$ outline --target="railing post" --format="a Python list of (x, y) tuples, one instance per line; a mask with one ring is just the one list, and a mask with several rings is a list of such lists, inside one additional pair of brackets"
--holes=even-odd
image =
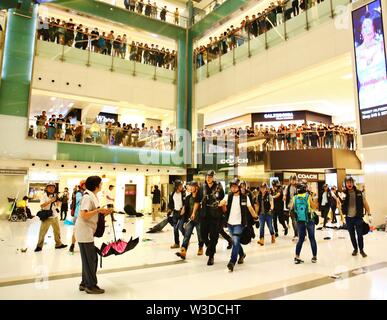
[(235, 50), (235, 46), (233, 43), (233, 49), (232, 47), (233, 53), (233, 65), (236, 65)]
[(306, 24), (305, 29), (308, 31), (310, 29), (309, 24), (308, 13), (309, 5), (309, 1), (311, 0), (305, 0), (305, 10)]
[[(264, 32), (265, 38), (265, 49), (268, 50), (269, 46), (268, 48), (267, 33), (267, 27), (265, 27), (265, 34)], [(265, 21), (266, 23), (266, 20)]]
[(284, 29), (284, 38), (286, 42), (288, 39), (287, 31), (286, 26), (286, 19), (285, 10), (283, 7), (282, 12), (283, 19)]
[(60, 58), (60, 61), (64, 62), (65, 60), (64, 54), (65, 52), (65, 44), (63, 44), (62, 47), (62, 54)]
[(218, 55), (219, 61), (218, 59), (219, 63), (219, 72), (223, 71), (222, 70), (221, 61), (222, 50), (221, 52), (221, 47), (220, 43), (221, 43), (219, 40), (218, 45)]
[(86, 66), (89, 67), (91, 66), (90, 61), (91, 50), (91, 46), (88, 46), (88, 57), (87, 61)]
[(249, 24), (247, 28), (248, 28), (247, 32), (248, 31), (247, 33), (248, 37), (248, 57), (251, 58), (251, 51), (250, 36), (250, 27)]
[(206, 47), (207, 57), (206, 69), (206, 73), (207, 79), (210, 75), (209, 74), (209, 53), (207, 48)]
[(333, 7), (333, 2), (334, 1), (330, 0), (330, 4), (331, 18), (333, 19), (335, 17), (335, 13)]
[(132, 75), (135, 76), (136, 76), (136, 62), (137, 61), (133, 60), (133, 71)]
[(114, 72), (114, 57), (112, 52), (112, 61), (110, 71), (113, 72)]
[(156, 81), (157, 80), (156, 75), (157, 62), (154, 67), (154, 71), (153, 80)]

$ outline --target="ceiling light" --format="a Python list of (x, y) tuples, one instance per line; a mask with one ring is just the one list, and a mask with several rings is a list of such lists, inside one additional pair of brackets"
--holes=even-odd
[(69, 109), (70, 108), (74, 106), (74, 102), (72, 102), (68, 104)]
[(54, 97), (51, 97), (50, 100), (52, 101), (54, 101), (58, 98)]

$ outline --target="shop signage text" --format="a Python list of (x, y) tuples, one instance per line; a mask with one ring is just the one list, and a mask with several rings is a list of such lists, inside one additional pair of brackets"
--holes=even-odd
[(282, 113), (266, 113), (264, 114), (264, 118), (267, 119), (272, 120), (272, 119), (276, 121), (287, 120), (292, 120), (294, 119), (294, 115), (293, 112), (284, 112)]
[(318, 180), (318, 174), (310, 174), (302, 173), (298, 173), (297, 175), (297, 179), (300, 180), (304, 179), (309, 180)]
[(236, 164), (240, 165), (241, 164), (248, 164), (248, 159), (246, 158), (240, 158), (238, 157), (234, 158), (234, 156), (230, 156), (229, 158), (220, 160), (220, 164), (229, 164), (230, 166), (234, 166)]
[(0, 175), (27, 175), (27, 170), (19, 169), (0, 169)]

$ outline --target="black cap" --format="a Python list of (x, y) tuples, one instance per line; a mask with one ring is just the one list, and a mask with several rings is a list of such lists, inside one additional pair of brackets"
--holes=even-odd
[(307, 185), (303, 183), (301, 183), (297, 185), (297, 192), (300, 193), (306, 193), (307, 189)]
[(213, 170), (208, 170), (206, 174), (206, 176), (214, 176), (215, 175), (215, 171)]

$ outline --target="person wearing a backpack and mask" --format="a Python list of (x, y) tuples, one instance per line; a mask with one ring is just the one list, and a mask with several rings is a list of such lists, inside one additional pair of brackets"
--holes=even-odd
[(263, 246), (264, 242), (265, 222), (269, 229), (271, 236), (271, 243), (274, 244), (275, 242), (275, 233), (273, 227), (273, 221), (272, 215), (274, 207), (273, 197), (270, 194), (269, 189), (266, 183), (262, 183), (260, 187), (260, 191), (258, 195), (256, 204), (257, 210), (255, 211), (259, 214), (260, 232), (260, 239), (257, 243)]
[(299, 258), (301, 251), (305, 238), (307, 232), (310, 242), (313, 256), (311, 261), (316, 264), (317, 260), (317, 244), (315, 238), (315, 223), (313, 217), (313, 209), (317, 209), (317, 205), (313, 202), (312, 198), (307, 191), (307, 186), (303, 183), (298, 185), (297, 189), (297, 193), (294, 197), (292, 203), (291, 209), (293, 209), (297, 223), (297, 227), (299, 235), (298, 242), (296, 246), (295, 256), (294, 260), (295, 264), (299, 264), (305, 262)]
[(241, 245), (240, 240), (243, 230), (247, 227), (249, 214), (254, 219), (258, 218), (256, 213), (253, 208), (249, 197), (247, 193), (241, 194), (239, 179), (235, 178), (230, 182), (231, 192), (227, 196), (227, 198), (222, 201), (225, 210), (227, 225), (233, 242), (230, 260), (226, 267), (232, 272), (236, 263), (241, 264), (243, 263), (246, 256)]
[(98, 176), (90, 176), (85, 181), (86, 190), (83, 194), (80, 206), (80, 212), (75, 224), (75, 236), (78, 242), (80, 249), (82, 264), (82, 280), (79, 286), (79, 291), (85, 291), (89, 294), (101, 294), (105, 291), (97, 286), (97, 277), (96, 275), (98, 263), (97, 251), (94, 242), (94, 235), (97, 228), (98, 218), (99, 214), (108, 215), (114, 212), (112, 208), (107, 209), (99, 207), (99, 201), (97, 195), (101, 190), (102, 186), (102, 179)]
[[(360, 248), (360, 253), (364, 259), (367, 255), (364, 251), (364, 244), (362, 226), (364, 213), (364, 209), (368, 216), (371, 216), (369, 206), (367, 201), (363, 193), (355, 187), (354, 181), (352, 177), (345, 178), (345, 196), (342, 202), (342, 211), (345, 217), (348, 232), (349, 232), (352, 244), (354, 249), (351, 255), (356, 256)], [(355, 238), (357, 233), (357, 239)]]
[(183, 213), (184, 201), (185, 196), (183, 190), (183, 184), (181, 180), (176, 180), (174, 183), (174, 190), (169, 196), (168, 208), (169, 212), (168, 215), (172, 215), (172, 224), (174, 227), (174, 244), (169, 248), (173, 249), (180, 248), (179, 229), (182, 234), (184, 238), (185, 234)]

